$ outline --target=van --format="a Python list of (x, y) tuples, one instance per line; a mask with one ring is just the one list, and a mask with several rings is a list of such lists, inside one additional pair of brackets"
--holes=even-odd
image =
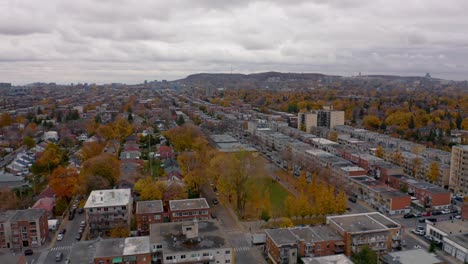
[(358, 202), (357, 201), (356, 197), (351, 196), (347, 199), (350, 201), (354, 203)]

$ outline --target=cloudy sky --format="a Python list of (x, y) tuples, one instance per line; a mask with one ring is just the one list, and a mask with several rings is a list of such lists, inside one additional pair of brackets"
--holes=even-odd
[(423, 75), (429, 71), (433, 77), (461, 80), (468, 79), (468, 30), (468, 0), (281, 0), (263, 1), (233, 0), (42, 0), (0, 0), (0, 81), (21, 84), (37, 81), (65, 83), (75, 82), (116, 82), (139, 83), (145, 80), (177, 79), (193, 73), (204, 72), (228, 72), (247, 73), (267, 71), (314, 72), (345, 75), (376, 74)]

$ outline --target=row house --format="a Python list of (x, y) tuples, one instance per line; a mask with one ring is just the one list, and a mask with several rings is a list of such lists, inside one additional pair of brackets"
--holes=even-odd
[(43, 209), (28, 209), (24, 210), (17, 210), (7, 211), (0, 213), (0, 247), (5, 248), (11, 248), (18, 249), (30, 247), (40, 247), (45, 243), (49, 235), (47, 212)]
[(417, 198), (423, 207), (437, 209), (442, 209), (450, 207), (451, 201), (451, 195), (449, 191), (433, 184), (425, 182), (418, 181), (405, 175), (391, 175), (388, 180), (388, 184), (393, 188), (400, 190), (407, 189), (408, 193), (409, 194)]

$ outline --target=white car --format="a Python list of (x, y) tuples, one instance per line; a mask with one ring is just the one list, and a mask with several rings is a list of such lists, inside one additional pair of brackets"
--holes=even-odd
[(424, 235), (424, 231), (415, 229), (414, 229), (410, 232), (414, 232), (413, 233), (421, 236)]
[(57, 237), (57, 241), (61, 241), (63, 239), (64, 235), (63, 234), (59, 234)]
[(445, 209), (440, 212), (443, 214), (450, 214), (451, 212), (451, 210), (449, 209)]

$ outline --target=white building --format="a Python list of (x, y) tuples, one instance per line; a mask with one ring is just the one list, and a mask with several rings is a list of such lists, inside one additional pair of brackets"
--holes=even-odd
[(84, 207), (86, 212), (86, 217), (91, 233), (109, 230), (110, 229), (123, 226), (129, 228), (131, 223), (133, 200), (131, 193), (131, 189), (111, 189), (109, 190), (100, 190), (92, 191)]
[(202, 221), (198, 222), (196, 220), (192, 222), (176, 223), (161, 223), (151, 224), (150, 229), (150, 244), (153, 262), (158, 263), (227, 263), (234, 263), (234, 252), (227, 239), (224, 232), (217, 221)]

